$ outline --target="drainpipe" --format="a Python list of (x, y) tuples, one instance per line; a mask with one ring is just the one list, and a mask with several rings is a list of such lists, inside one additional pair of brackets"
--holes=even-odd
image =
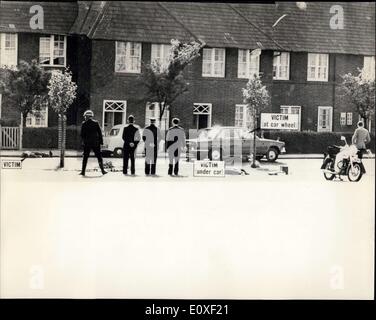
[[(335, 105), (335, 101), (336, 101), (335, 97), (336, 93), (336, 55), (334, 52), (333, 61), (333, 67), (334, 71), (333, 76), (332, 96), (333, 113), (332, 116), (332, 126), (334, 130), (334, 121)], [(330, 67), (328, 71), (329, 73), (330, 71)], [(329, 62), (330, 64), (330, 59)], [(332, 131), (334, 131), (333, 129)], [(330, 55), (329, 56), (330, 58)]]

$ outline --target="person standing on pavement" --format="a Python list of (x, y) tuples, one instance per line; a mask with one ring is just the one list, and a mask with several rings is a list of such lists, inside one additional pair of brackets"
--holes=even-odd
[(129, 159), (131, 162), (131, 174), (135, 176), (135, 153), (137, 146), (141, 139), (140, 134), (139, 127), (134, 124), (134, 116), (130, 115), (128, 118), (128, 124), (123, 131), (122, 138), (124, 142), (123, 149), (123, 174), (128, 175), (128, 167)]
[(179, 126), (180, 121), (178, 118), (174, 118), (172, 121), (173, 126), (167, 130), (166, 143), (169, 160), (169, 166), (168, 173), (170, 176), (174, 173), (177, 176), (179, 172), (179, 164), (181, 153), (186, 146), (185, 133), (183, 128)]
[(82, 123), (81, 130), (81, 136), (83, 144), (84, 150), (82, 166), (82, 170), (79, 174), (85, 176), (85, 174), (87, 163), (91, 151), (92, 149), (98, 161), (99, 166), (103, 175), (108, 173), (104, 169), (100, 146), (103, 145), (103, 137), (101, 129), (97, 121), (93, 119), (94, 115), (93, 111), (87, 109), (84, 113), (84, 118), (86, 120)]
[(354, 133), (352, 137), (352, 143), (356, 146), (358, 150), (362, 151), (366, 150), (366, 146), (371, 140), (369, 132), (365, 127), (364, 129), (364, 125), (362, 121), (359, 121), (357, 125), (357, 128)]
[(161, 140), (161, 132), (159, 128), (155, 125), (156, 119), (151, 117), (150, 121), (150, 125), (144, 129), (142, 138), (145, 144), (145, 175), (156, 175), (156, 165), (158, 154), (158, 150), (159, 144)]

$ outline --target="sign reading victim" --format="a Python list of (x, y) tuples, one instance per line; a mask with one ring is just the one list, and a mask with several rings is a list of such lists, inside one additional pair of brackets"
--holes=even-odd
[(297, 114), (289, 114), (269, 113), (261, 113), (261, 129), (270, 129), (285, 130), (283, 129), (290, 130), (299, 130), (299, 115)]
[(22, 169), (22, 161), (20, 160), (6, 160), (2, 159), (1, 164), (2, 162), (2, 169)]

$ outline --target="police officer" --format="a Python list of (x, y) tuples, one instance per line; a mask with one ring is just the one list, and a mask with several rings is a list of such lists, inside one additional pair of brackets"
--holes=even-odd
[(156, 118), (150, 118), (150, 125), (144, 129), (142, 138), (145, 143), (145, 175), (156, 175), (156, 165), (158, 153), (158, 147), (161, 140), (161, 133), (160, 129), (156, 125)]
[(129, 159), (131, 162), (131, 174), (135, 176), (135, 153), (137, 146), (141, 139), (140, 134), (139, 127), (134, 124), (134, 116), (130, 115), (128, 118), (128, 124), (123, 131), (122, 138), (124, 142), (123, 149), (123, 174), (127, 175), (128, 169), (128, 165)]
[(108, 173), (104, 169), (103, 164), (103, 160), (101, 154), (100, 145), (103, 145), (103, 137), (101, 129), (97, 121), (93, 119), (94, 113), (90, 110), (86, 110), (84, 113), (84, 117), (85, 121), (82, 123), (81, 130), (81, 137), (83, 142), (84, 150), (83, 160), (82, 165), (82, 169), (80, 175), (85, 176), (85, 172), (87, 163), (91, 150), (93, 151), (98, 160), (99, 166), (103, 175)]
[(169, 160), (169, 165), (168, 174), (171, 175), (173, 173), (178, 176), (179, 168), (179, 164), (181, 152), (185, 147), (186, 142), (185, 137), (185, 133), (183, 128), (179, 126), (180, 121), (178, 118), (174, 118), (172, 121), (173, 126), (167, 130), (166, 143)]

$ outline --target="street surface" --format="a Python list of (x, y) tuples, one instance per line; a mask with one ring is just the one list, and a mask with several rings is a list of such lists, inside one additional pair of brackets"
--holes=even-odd
[[(159, 159), (156, 177), (145, 177), (143, 173), (143, 159), (137, 159), (136, 177), (125, 176), (120, 172), (110, 172), (102, 177), (100, 171), (87, 171), (87, 177), (78, 176), (81, 164), (81, 158), (66, 158), (65, 170), (57, 170), (58, 158), (26, 159), (21, 170), (1, 170), (1, 297), (144, 298), (223, 298), (235, 299), (276, 298), (291, 299), (295, 298), (368, 299), (373, 297), (374, 208), (375, 176), (374, 159), (364, 159), (367, 173), (358, 184), (345, 181), (325, 181), (320, 169), (321, 159), (288, 159), (272, 164), (262, 161), (259, 169), (253, 169), (246, 163), (242, 166), (250, 175), (227, 175), (223, 178), (192, 178), (192, 163), (181, 163), (181, 177), (168, 177), (166, 159)], [(268, 171), (276, 171), (282, 163), (288, 166), (289, 174), (268, 175)], [(121, 170), (121, 159), (106, 159)], [(97, 167), (96, 159), (89, 158), (88, 170)]]

